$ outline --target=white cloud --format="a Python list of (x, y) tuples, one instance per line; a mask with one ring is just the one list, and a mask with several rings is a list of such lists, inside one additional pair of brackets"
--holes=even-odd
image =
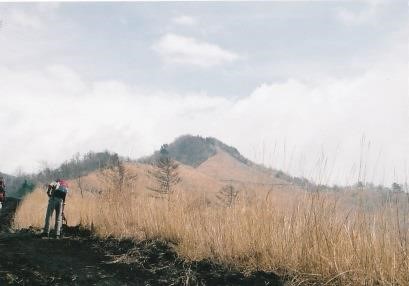
[(339, 8), (338, 10), (337, 17), (340, 21), (346, 25), (353, 26), (355, 25), (376, 24), (378, 20), (377, 18), (382, 9), (382, 5), (385, 4), (385, 0), (367, 0), (363, 2), (365, 7), (358, 11), (352, 11), (345, 8)]
[(192, 26), (196, 25), (197, 22), (196, 19), (190, 16), (185, 15), (181, 15), (181, 16), (176, 17), (172, 19), (172, 22), (176, 24), (188, 26)]
[[(61, 38), (50, 33), (50, 27), (54, 27), (56, 22), (61, 22), (61, 19), (57, 17), (58, 5), (47, 3), (31, 4), (28, 3), (24, 4), (0, 4), (0, 63), (3, 65), (17, 66), (16, 65), (26, 66), (38, 63), (43, 64), (50, 60), (52, 54), (58, 50), (56, 47), (64, 42), (64, 37)], [(59, 35), (64, 35), (67, 31), (61, 30)]]
[(47, 27), (47, 23), (51, 20), (59, 8), (61, 3), (34, 3), (36, 4), (15, 5), (11, 4), (7, 5), (2, 5), (0, 12), (0, 19), (4, 25), (3, 29), (9, 30), (13, 33), (32, 32), (36, 32)]
[[(89, 82), (67, 67), (53, 66), (40, 70), (21, 70), (0, 68), (0, 97), (2, 109), (0, 117), (0, 126), (7, 126), (0, 142), (0, 170), (10, 172), (22, 166), (29, 170), (40, 167), (39, 163), (45, 160), (53, 164), (59, 163), (77, 152), (109, 149), (134, 158), (149, 154), (162, 143), (172, 141), (176, 136), (187, 133), (214, 136), (236, 147), (247, 156), (262, 162), (260, 144), (265, 144), (264, 162), (298, 175), (302, 175), (319, 180), (342, 183), (356, 181), (361, 139), (362, 135), (372, 142), (370, 151), (366, 152), (365, 160), (368, 166), (365, 175), (365, 180), (388, 184), (397, 179), (402, 181), (404, 177), (404, 160), (409, 161), (409, 116), (407, 64), (401, 61), (408, 48), (403, 45), (391, 52), (364, 74), (354, 79), (330, 79), (314, 84), (293, 79), (280, 83), (268, 83), (260, 85), (249, 96), (236, 100), (210, 96), (205, 93), (187, 94), (172, 93), (161, 90), (145, 90), (116, 81)], [(320, 175), (323, 162), (322, 153), (329, 157), (328, 165)], [(382, 157), (379, 161), (376, 156), (381, 149)]]
[(61, 2), (38, 2), (36, 3), (37, 9), (38, 11), (42, 13), (47, 13), (54, 12), (60, 8), (62, 4)]
[(198, 40), (194, 38), (181, 36), (174, 34), (166, 34), (153, 47), (156, 52), (158, 52), (165, 62), (170, 63), (192, 65), (203, 67), (209, 67), (235, 61), (239, 56), (233, 52), (228, 51), (216, 45)]
[[(160, 84), (157, 90), (147, 90), (118, 81), (93, 81), (66, 66), (53, 64), (49, 56), (56, 50), (54, 43), (63, 41), (63, 38), (55, 38), (53, 33), (43, 37), (43, 28), (53, 21), (43, 21), (47, 16), (34, 11), (27, 20), (19, 14), (12, 16), (15, 26), (6, 25), (0, 32), (0, 96), (2, 136), (0, 143), (0, 171), (12, 172), (20, 166), (29, 171), (37, 169), (42, 161), (58, 164), (67, 159), (74, 153), (108, 149), (136, 158), (148, 154), (165, 142), (169, 142), (179, 135), (187, 133), (214, 136), (236, 147), (246, 156), (259, 162), (269, 163), (294, 174), (338, 182), (352, 182), (357, 179), (357, 162), (360, 156), (360, 143), (362, 135), (372, 142), (370, 152), (366, 152), (368, 167), (365, 179), (388, 184), (397, 179), (402, 181), (404, 177), (404, 160), (409, 161), (409, 121), (407, 48), (407, 29), (397, 36), (401, 40), (385, 38), (385, 43), (391, 43), (395, 46), (387, 53), (380, 53), (375, 47), (372, 52), (379, 60), (365, 65), (366, 72), (356, 76), (352, 75), (344, 79), (320, 77), (320, 81), (310, 82), (301, 80), (297, 76), (280, 83), (267, 81), (255, 87), (253, 92), (237, 100), (211, 96), (205, 93), (176, 93), (161, 89)], [(173, 34), (166, 34), (153, 47), (167, 63), (210, 67), (236, 61), (239, 56), (216, 45), (191, 38)], [(317, 161), (321, 160), (323, 153), (329, 157), (329, 168), (320, 176)], [(363, 23), (371, 17), (355, 15), (343, 17), (346, 23)], [(292, 63), (300, 70), (306, 67), (292, 58)], [(96, 68), (110, 68), (110, 65), (100, 65)], [(78, 60), (71, 63), (80, 69)], [(184, 83), (177, 82), (174, 86), (179, 87)], [(378, 161), (377, 156), (380, 150), (382, 155)]]
[[(316, 85), (290, 80), (284, 83), (262, 85), (249, 96), (236, 104), (232, 113), (238, 122), (241, 117), (245, 118), (240, 124), (240, 133), (254, 136), (253, 146), (260, 146), (262, 139), (271, 144), (267, 147), (267, 153), (271, 152), (271, 146), (278, 140), (280, 147), (280, 152), (271, 158), (271, 163), (275, 166), (299, 175), (306, 175), (323, 181), (352, 182), (358, 180), (358, 170), (349, 173), (354, 164), (358, 169), (361, 151), (360, 142), (363, 135), (367, 143), (371, 142), (371, 148), (364, 157), (367, 167), (360, 179), (382, 183), (391, 183), (394, 167), (399, 174), (398, 178), (403, 181), (404, 163), (409, 160), (409, 112), (407, 77), (405, 65), (371, 70), (357, 78), (345, 80), (328, 80)], [(335, 173), (330, 173), (332, 168), (326, 167), (324, 174), (319, 175), (320, 168), (315, 166), (322, 153), (329, 158), (328, 164), (336, 164)], [(384, 154), (377, 167), (376, 156), (381, 149)], [(296, 151), (293, 160), (289, 157), (294, 147)], [(301, 164), (297, 163), (302, 156), (307, 160)], [(241, 142), (236, 134), (232, 141)], [(386, 169), (386, 177), (384, 180), (382, 173)], [(335, 151), (338, 147), (338, 158), (335, 157)], [(287, 154), (284, 154), (284, 144), (286, 144)]]
[(7, 17), (5, 21), (5, 25), (15, 27), (19, 27), (27, 29), (27, 28), (34, 29), (40, 29), (44, 27), (44, 24), (40, 17), (31, 13), (28, 13), (23, 10), (19, 9), (13, 9), (8, 13)]

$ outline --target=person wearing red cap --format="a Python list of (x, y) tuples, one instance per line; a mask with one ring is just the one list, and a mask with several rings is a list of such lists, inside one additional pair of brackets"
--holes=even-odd
[(65, 180), (59, 179), (48, 185), (47, 189), (47, 193), (49, 200), (45, 220), (45, 224), (43, 232), (43, 236), (49, 237), (50, 231), (50, 220), (55, 210), (55, 214), (56, 212), (55, 219), (55, 238), (58, 239), (60, 238), (62, 224), (63, 208), (65, 201), (66, 196), (68, 192), (68, 184)]

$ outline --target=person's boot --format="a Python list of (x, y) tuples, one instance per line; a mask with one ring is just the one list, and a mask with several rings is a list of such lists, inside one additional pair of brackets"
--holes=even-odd
[(40, 234), (40, 238), (49, 238), (49, 233), (45, 232), (43, 232)]

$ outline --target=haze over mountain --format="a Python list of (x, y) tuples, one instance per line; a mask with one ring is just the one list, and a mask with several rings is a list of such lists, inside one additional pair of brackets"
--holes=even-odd
[[(240, 154), (237, 149), (222, 142), (216, 138), (187, 135), (182, 135), (166, 146), (170, 157), (180, 163), (179, 171), (183, 179), (181, 185), (184, 190), (219, 190), (224, 184), (231, 184), (236, 186), (253, 185), (289, 184), (288, 176), (283, 177), (284, 173), (263, 167), (252, 162)], [(114, 164), (118, 160), (127, 161), (126, 165), (138, 176), (138, 185), (140, 189), (145, 189), (148, 185), (149, 180), (147, 172), (158, 157), (160, 151), (156, 151), (151, 155), (135, 161), (128, 158), (120, 158), (117, 154), (106, 151), (97, 153), (90, 152), (82, 156), (76, 155), (70, 160), (65, 162), (59, 167), (55, 169), (46, 168), (38, 173), (16, 177), (7, 177), (10, 194), (20, 196), (31, 189), (21, 189), (22, 184), (27, 181), (36, 184), (42, 184), (59, 177), (74, 179), (78, 177), (86, 177), (89, 185), (97, 185), (97, 176), (93, 172)], [(278, 178), (279, 173), (284, 179)]]
[[(317, 185), (303, 177), (293, 177), (280, 170), (275, 170), (253, 162), (245, 157), (234, 147), (226, 144), (216, 138), (188, 135), (184, 135), (177, 138), (172, 142), (166, 145), (170, 157), (180, 163), (179, 170), (182, 179), (181, 188), (190, 191), (216, 191), (228, 184), (240, 188), (247, 188), (268, 189), (274, 186), (281, 186), (296, 189), (315, 189)], [(125, 162), (127, 167), (138, 176), (137, 189), (147, 189), (150, 179), (148, 174), (159, 155), (159, 149), (151, 155), (143, 157), (137, 160), (130, 158), (121, 158), (115, 153), (107, 152), (89, 152), (81, 156), (77, 154), (70, 160), (65, 162), (57, 168), (53, 169), (48, 167), (35, 174), (22, 174), (18, 176), (12, 176), (4, 174), (8, 188), (10, 194), (19, 197), (34, 189), (35, 185), (42, 184), (60, 177), (73, 180), (79, 177), (85, 178), (84, 183), (89, 185), (91, 189), (95, 189), (98, 184), (98, 175), (94, 172), (110, 166), (115, 165), (118, 160)]]

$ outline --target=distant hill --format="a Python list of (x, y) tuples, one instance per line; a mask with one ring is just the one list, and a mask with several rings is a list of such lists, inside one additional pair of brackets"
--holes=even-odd
[[(194, 167), (198, 166), (213, 156), (219, 151), (223, 151), (240, 162), (247, 165), (252, 165), (253, 163), (240, 154), (236, 148), (227, 145), (215, 138), (211, 137), (205, 137), (188, 135), (184, 135), (179, 137), (173, 142), (169, 144), (167, 149), (171, 157), (183, 164)], [(140, 159), (139, 162), (146, 163), (150, 163), (156, 160), (159, 155), (159, 151), (157, 151), (151, 156), (145, 157)]]
[(0, 176), (4, 178), (6, 182), (6, 183), (14, 178), (15, 178), (15, 176), (9, 175), (5, 173), (0, 172)]
[(5, 180), (6, 189), (7, 193), (7, 196), (18, 197), (19, 197), (18, 191), (23, 185), (26, 179), (26, 177), (22, 176), (14, 176), (0, 172), (0, 174)]
[[(179, 137), (167, 146), (170, 157), (181, 163), (192, 167), (203, 173), (224, 183), (236, 181), (236, 184), (243, 184), (246, 182), (254, 185), (257, 181), (257, 185), (291, 185), (310, 190), (317, 189), (316, 185), (304, 178), (294, 177), (279, 170), (268, 168), (263, 165), (257, 164), (246, 158), (234, 147), (228, 145), (213, 137), (205, 137), (188, 135), (184, 135)], [(141, 158), (137, 162), (148, 164), (155, 162), (159, 156), (159, 149), (153, 155)]]
[[(215, 138), (187, 135), (183, 135), (174, 140), (173, 142), (167, 145), (167, 149), (171, 157), (182, 164), (192, 167), (196, 173), (199, 173), (218, 182), (222, 185), (232, 185), (239, 188), (264, 189), (271, 189), (272, 186), (279, 186), (288, 188), (290, 185), (294, 187), (303, 187), (296, 183), (294, 179), (282, 172), (257, 164), (246, 158), (235, 148), (226, 144)], [(153, 155), (139, 159), (138, 162), (144, 164), (151, 164), (157, 160), (160, 154), (159, 151), (155, 151)]]
[[(280, 171), (274, 170), (255, 163), (246, 158), (235, 148), (226, 144), (215, 138), (187, 135), (183, 135), (174, 140), (167, 148), (170, 156), (181, 164), (180, 172), (183, 178), (180, 188), (188, 190), (210, 190), (217, 191), (224, 185), (229, 184), (239, 187), (260, 188), (269, 189), (273, 186), (298, 186), (304, 188), (311, 185), (306, 179), (294, 178)], [(138, 184), (140, 189), (145, 189), (149, 182), (146, 173), (153, 166), (149, 166), (159, 157), (159, 151), (155, 151), (151, 156), (140, 158), (137, 162), (121, 158), (116, 153), (106, 152), (89, 152), (81, 156), (77, 154), (71, 159), (63, 163), (57, 168), (46, 168), (35, 174), (16, 176), (5, 175), (9, 193), (16, 197), (21, 197), (33, 190), (36, 185), (41, 185), (58, 178), (72, 180), (79, 177), (88, 176), (89, 185), (97, 185), (95, 175), (97, 171), (116, 164), (118, 160), (125, 161), (131, 166), (138, 175)]]
[(5, 173), (0, 172), (0, 176), (4, 178), (6, 186), (7, 187), (8, 187), (13, 184), (13, 183), (16, 179), (16, 177), (11, 175), (9, 175)]
[(50, 168), (46, 168), (41, 171), (31, 178), (36, 181), (45, 183), (58, 178), (71, 179), (83, 176), (98, 169), (102, 169), (122, 159), (118, 155), (118, 154), (107, 151), (102, 152), (89, 152), (81, 156), (78, 154), (61, 164), (58, 168), (54, 169)]
[(4, 173), (8, 195), (19, 198), (32, 191), (36, 185), (44, 184), (58, 178), (71, 179), (87, 175), (87, 174), (97, 170), (105, 168), (111, 164), (115, 164), (115, 162), (121, 159), (117, 154), (106, 151), (102, 152), (89, 152), (81, 156), (78, 154), (71, 159), (63, 163), (57, 168), (46, 168), (35, 174), (24, 174), (17, 176), (11, 176)]

